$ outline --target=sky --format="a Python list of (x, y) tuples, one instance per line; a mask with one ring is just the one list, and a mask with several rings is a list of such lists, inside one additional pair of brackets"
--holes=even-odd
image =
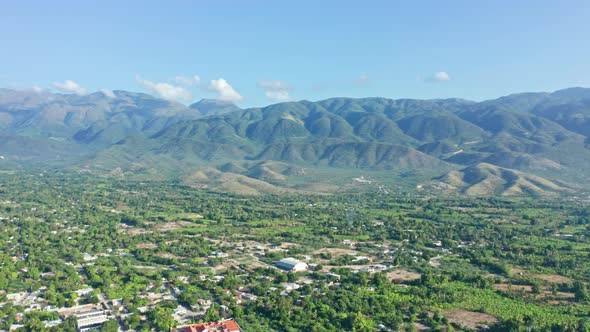
[(559, 0), (429, 1), (317, 1), (300, 0), (294, 1), (213, 1), (55, 0), (49, 1), (5, 0), (0, 9), (0, 87), (46, 90), (82, 94), (99, 91), (109, 95), (115, 90), (143, 91), (164, 98), (188, 103), (204, 98), (216, 98), (235, 102), (242, 107), (259, 106), (287, 100), (318, 100), (334, 97), (441, 98), (455, 97), (476, 100), (483, 100), (524, 91), (550, 91), (575, 86), (590, 87), (590, 1)]

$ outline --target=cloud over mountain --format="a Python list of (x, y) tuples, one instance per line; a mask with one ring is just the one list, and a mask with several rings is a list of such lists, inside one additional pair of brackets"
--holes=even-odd
[(285, 101), (290, 99), (289, 90), (290, 90), (290, 86), (287, 82), (279, 80), (273, 80), (271, 81), (259, 81), (257, 84), (258, 87), (265, 90), (265, 95), (269, 100), (278, 101)]
[(243, 98), (224, 78), (220, 78), (217, 80), (211, 80), (209, 87), (209, 91), (210, 90), (218, 94), (217, 98), (221, 100), (226, 101), (234, 102), (242, 100)]
[(106, 96), (110, 98), (115, 98), (116, 96), (112, 90), (105, 88), (101, 88), (103, 89), (98, 90)]
[(199, 76), (195, 75), (191, 77), (189, 76), (176, 76), (174, 80), (176, 83), (181, 85), (188, 86), (199, 85), (201, 80)]
[(88, 90), (82, 87), (77, 83), (71, 80), (67, 80), (63, 82), (54, 82), (52, 85), (53, 87), (61, 92), (68, 93), (72, 93), (80, 95), (85, 95), (88, 91)]
[(168, 83), (160, 82), (154, 82), (137, 77), (136, 79), (139, 84), (145, 89), (154, 94), (164, 99), (171, 100), (175, 100), (190, 101), (192, 98), (192, 93), (186, 89), (182, 87), (173, 85)]

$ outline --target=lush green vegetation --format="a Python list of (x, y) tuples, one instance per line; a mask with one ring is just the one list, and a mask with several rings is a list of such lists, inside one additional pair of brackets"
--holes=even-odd
[(408, 182), (410, 189), (422, 184), (428, 188), (476, 196), (515, 195), (531, 196), (560, 195), (590, 188), (589, 154), (590, 116), (590, 89), (571, 88), (549, 93), (531, 93), (511, 95), (493, 100), (478, 102), (450, 98), (432, 100), (372, 98), (333, 98), (317, 102), (303, 101), (281, 103), (259, 108), (241, 109), (229, 103), (206, 100), (188, 106), (143, 94), (121, 91), (110, 97), (100, 93), (81, 96), (0, 89), (0, 170), (12, 171), (33, 165), (82, 170), (102, 174), (135, 176), (151, 179), (182, 178), (186, 184), (239, 193), (282, 193), (286, 188), (309, 192), (330, 192), (367, 172), (377, 173), (386, 185)]
[[(434, 331), (469, 330), (469, 323), (459, 315), (479, 315), (493, 331), (590, 331), (590, 297), (587, 290), (590, 279), (590, 209), (583, 201), (484, 198), (461, 199), (375, 193), (328, 195), (241, 196), (209, 192), (172, 182), (134, 182), (81, 174), (23, 173), (2, 174), (0, 181), (0, 329), (8, 329), (20, 317), (24, 331), (69, 331), (75, 328), (75, 320), (69, 319), (57, 326), (45, 328), (45, 323), (59, 317), (54, 309), (104, 301), (113, 308), (115, 318), (102, 327), (111, 332), (118, 325), (140, 331), (165, 330), (178, 324), (178, 305), (192, 312), (189, 321), (212, 320), (233, 316), (246, 331), (296, 331), (377, 330), (381, 325), (394, 330), (425, 328)], [(271, 263), (286, 256), (308, 261), (310, 271), (289, 273), (275, 269)], [(26, 311), (27, 304), (17, 304), (7, 298), (16, 292), (35, 293), (45, 308)], [(88, 294), (79, 295), (76, 290), (92, 288)], [(254, 295), (242, 300), (236, 292)]]

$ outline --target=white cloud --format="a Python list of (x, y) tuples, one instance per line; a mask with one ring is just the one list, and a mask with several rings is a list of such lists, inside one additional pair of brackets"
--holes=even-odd
[(291, 88), (287, 82), (278, 80), (271, 81), (261, 81), (257, 82), (257, 86), (265, 90), (265, 95), (268, 99), (278, 101), (285, 101), (290, 99), (289, 91)]
[(176, 76), (174, 80), (177, 84), (188, 86), (197, 85), (201, 84), (200, 83), (200, 77), (197, 75), (195, 75), (191, 77), (185, 76)]
[(54, 82), (52, 85), (54, 88), (62, 92), (67, 93), (72, 93), (80, 95), (86, 94), (88, 91), (75, 82), (71, 80), (67, 80), (62, 83), (63, 82)]
[(369, 82), (369, 77), (366, 73), (362, 73), (359, 77), (356, 78), (354, 82), (355, 84), (360, 86), (365, 85)]
[(186, 89), (182, 87), (166, 83), (160, 82), (153, 82), (148, 80), (144, 80), (139, 77), (135, 78), (139, 84), (145, 89), (151, 93), (161, 98), (169, 100), (179, 100), (188, 101), (192, 100), (192, 93)]
[(107, 97), (110, 98), (116, 98), (116, 96), (112, 90), (106, 88), (102, 88), (102, 89), (98, 90)]
[(235, 91), (231, 85), (225, 80), (226, 79), (221, 78), (217, 80), (211, 80), (209, 87), (209, 91), (210, 90), (218, 94), (218, 99), (225, 101), (235, 102), (244, 99), (239, 93)]
[(38, 86), (34, 86), (30, 89), (34, 92), (37, 93), (41, 93), (45, 92), (45, 89), (42, 88)]
[(432, 74), (428, 79), (428, 81), (433, 82), (441, 82), (448, 81), (451, 79), (449, 74), (447, 72), (443, 71), (439, 71)]
[(284, 101), (286, 101), (290, 99), (289, 92), (284, 90), (279, 90), (275, 91), (266, 91), (265, 94), (266, 97), (271, 100)]
[(258, 87), (269, 90), (289, 90), (290, 88), (289, 84), (284, 81), (276, 80), (272, 80), (274, 81), (259, 81), (257, 84)]

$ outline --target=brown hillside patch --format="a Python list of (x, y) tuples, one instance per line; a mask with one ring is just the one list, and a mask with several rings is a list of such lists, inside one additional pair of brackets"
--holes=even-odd
[(336, 185), (317, 183), (308, 183), (306, 184), (302, 184), (297, 186), (296, 189), (309, 192), (325, 193), (332, 192), (339, 190), (341, 187)]
[(406, 281), (415, 280), (420, 278), (422, 276), (418, 273), (409, 271), (401, 269), (399, 270), (392, 271), (388, 273), (387, 272), (387, 277), (391, 279), (391, 280)]
[(350, 249), (338, 248), (323, 248), (321, 249), (316, 250), (312, 253), (315, 255), (323, 253), (328, 253), (332, 255), (334, 257), (343, 255), (348, 254), (359, 254), (359, 252), (355, 250)]
[(121, 233), (125, 233), (132, 236), (137, 235), (152, 233), (153, 231), (144, 228), (134, 227), (130, 227), (128, 228), (118, 229), (117, 232)]
[(171, 231), (179, 229), (186, 228), (193, 226), (193, 223), (184, 221), (176, 221), (174, 222), (169, 222), (158, 224), (153, 227), (154, 230), (163, 232), (167, 231)]
[(542, 280), (546, 281), (550, 283), (565, 283), (572, 282), (572, 279), (567, 277), (555, 274), (542, 274), (540, 275), (536, 275), (536, 277)]
[(516, 275), (522, 275), (531, 276), (535, 278), (537, 278), (550, 283), (566, 283), (574, 281), (570, 278), (556, 274), (534, 274), (522, 268), (517, 267), (513, 267), (512, 269), (511, 267), (511, 274)]
[(532, 290), (532, 286), (528, 285), (511, 285), (504, 283), (500, 284), (496, 284), (494, 285), (494, 289), (502, 291), (507, 291), (510, 289), (513, 291), (520, 291), (531, 292)]
[(568, 302), (574, 299), (575, 298), (575, 294), (570, 292), (556, 292), (554, 295), (553, 293), (549, 291), (545, 291), (543, 294), (545, 298), (551, 299), (560, 302)]
[(178, 259), (183, 258), (183, 257), (175, 255), (171, 253), (165, 252), (161, 252), (163, 253), (158, 253), (153, 256), (156, 256), (161, 258), (170, 259)]
[(452, 322), (468, 328), (476, 330), (484, 325), (490, 325), (497, 322), (497, 318), (493, 316), (483, 313), (471, 311), (460, 309), (451, 309), (442, 313)]
[(134, 265), (131, 267), (138, 269), (151, 270), (155, 270), (159, 268), (153, 266), (139, 265)]
[(429, 327), (421, 323), (417, 322), (413, 324), (416, 331), (425, 331), (430, 329)]
[(551, 292), (545, 292), (544, 295), (546, 299), (550, 299), (549, 303), (552, 304), (566, 304), (571, 303), (571, 301), (575, 298), (575, 294), (574, 293), (566, 292), (556, 292), (558, 293), (554, 294)]
[(157, 245), (153, 243), (141, 243), (136, 245), (136, 247), (140, 249), (152, 249), (157, 248)]
[(246, 266), (247, 270), (251, 271), (252, 272), (255, 268), (260, 267), (268, 267), (269, 265), (261, 262), (252, 254), (249, 255), (244, 255), (238, 258), (236, 258), (236, 261), (241, 265)]

